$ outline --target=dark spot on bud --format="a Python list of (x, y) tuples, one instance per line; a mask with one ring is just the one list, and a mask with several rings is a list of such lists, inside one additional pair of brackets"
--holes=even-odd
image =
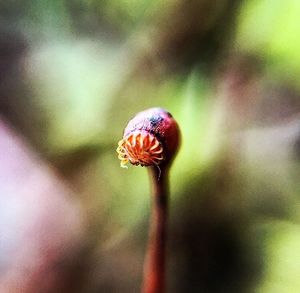
[(151, 124), (153, 127), (157, 126), (160, 122), (164, 120), (161, 116), (153, 116), (149, 118), (149, 120)]

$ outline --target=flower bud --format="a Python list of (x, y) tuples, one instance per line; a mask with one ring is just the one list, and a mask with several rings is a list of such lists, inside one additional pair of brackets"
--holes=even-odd
[(126, 168), (126, 164), (129, 162), (134, 165), (149, 166), (157, 166), (170, 164), (178, 151), (180, 139), (180, 131), (177, 123), (170, 113), (160, 108), (150, 108), (150, 109), (140, 112), (132, 119), (129, 122), (124, 131), (123, 139), (119, 141), (117, 151), (118, 157), (121, 161), (121, 166)]

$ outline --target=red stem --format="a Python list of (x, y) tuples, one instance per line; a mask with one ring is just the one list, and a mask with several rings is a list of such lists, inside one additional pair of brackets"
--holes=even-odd
[(151, 167), (149, 171), (152, 182), (152, 212), (150, 222), (150, 229), (144, 269), (143, 284), (142, 293), (161, 293), (165, 292), (165, 253), (166, 247), (167, 225), (168, 203), (169, 192), (168, 181), (168, 168), (164, 168), (160, 171), (155, 167)]

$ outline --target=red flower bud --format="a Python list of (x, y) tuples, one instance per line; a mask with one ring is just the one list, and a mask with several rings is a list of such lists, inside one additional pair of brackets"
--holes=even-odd
[(149, 166), (156, 166), (170, 164), (178, 150), (180, 139), (180, 131), (177, 122), (175, 121), (170, 113), (160, 108), (151, 108), (137, 114), (134, 118), (130, 120), (124, 131), (123, 138), (118, 144), (117, 152), (118, 156), (121, 161), (121, 166), (126, 168), (126, 164), (129, 162), (134, 165)]

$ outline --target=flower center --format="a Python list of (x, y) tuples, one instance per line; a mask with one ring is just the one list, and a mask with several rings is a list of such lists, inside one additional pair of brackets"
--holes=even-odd
[(118, 157), (121, 161), (120, 165), (124, 168), (127, 168), (126, 164), (129, 162), (134, 165), (149, 166), (154, 166), (159, 165), (162, 160), (164, 159), (163, 154), (163, 148), (161, 144), (154, 135), (147, 132), (142, 132), (138, 131), (130, 134), (121, 140), (118, 144), (117, 153), (118, 153)]

